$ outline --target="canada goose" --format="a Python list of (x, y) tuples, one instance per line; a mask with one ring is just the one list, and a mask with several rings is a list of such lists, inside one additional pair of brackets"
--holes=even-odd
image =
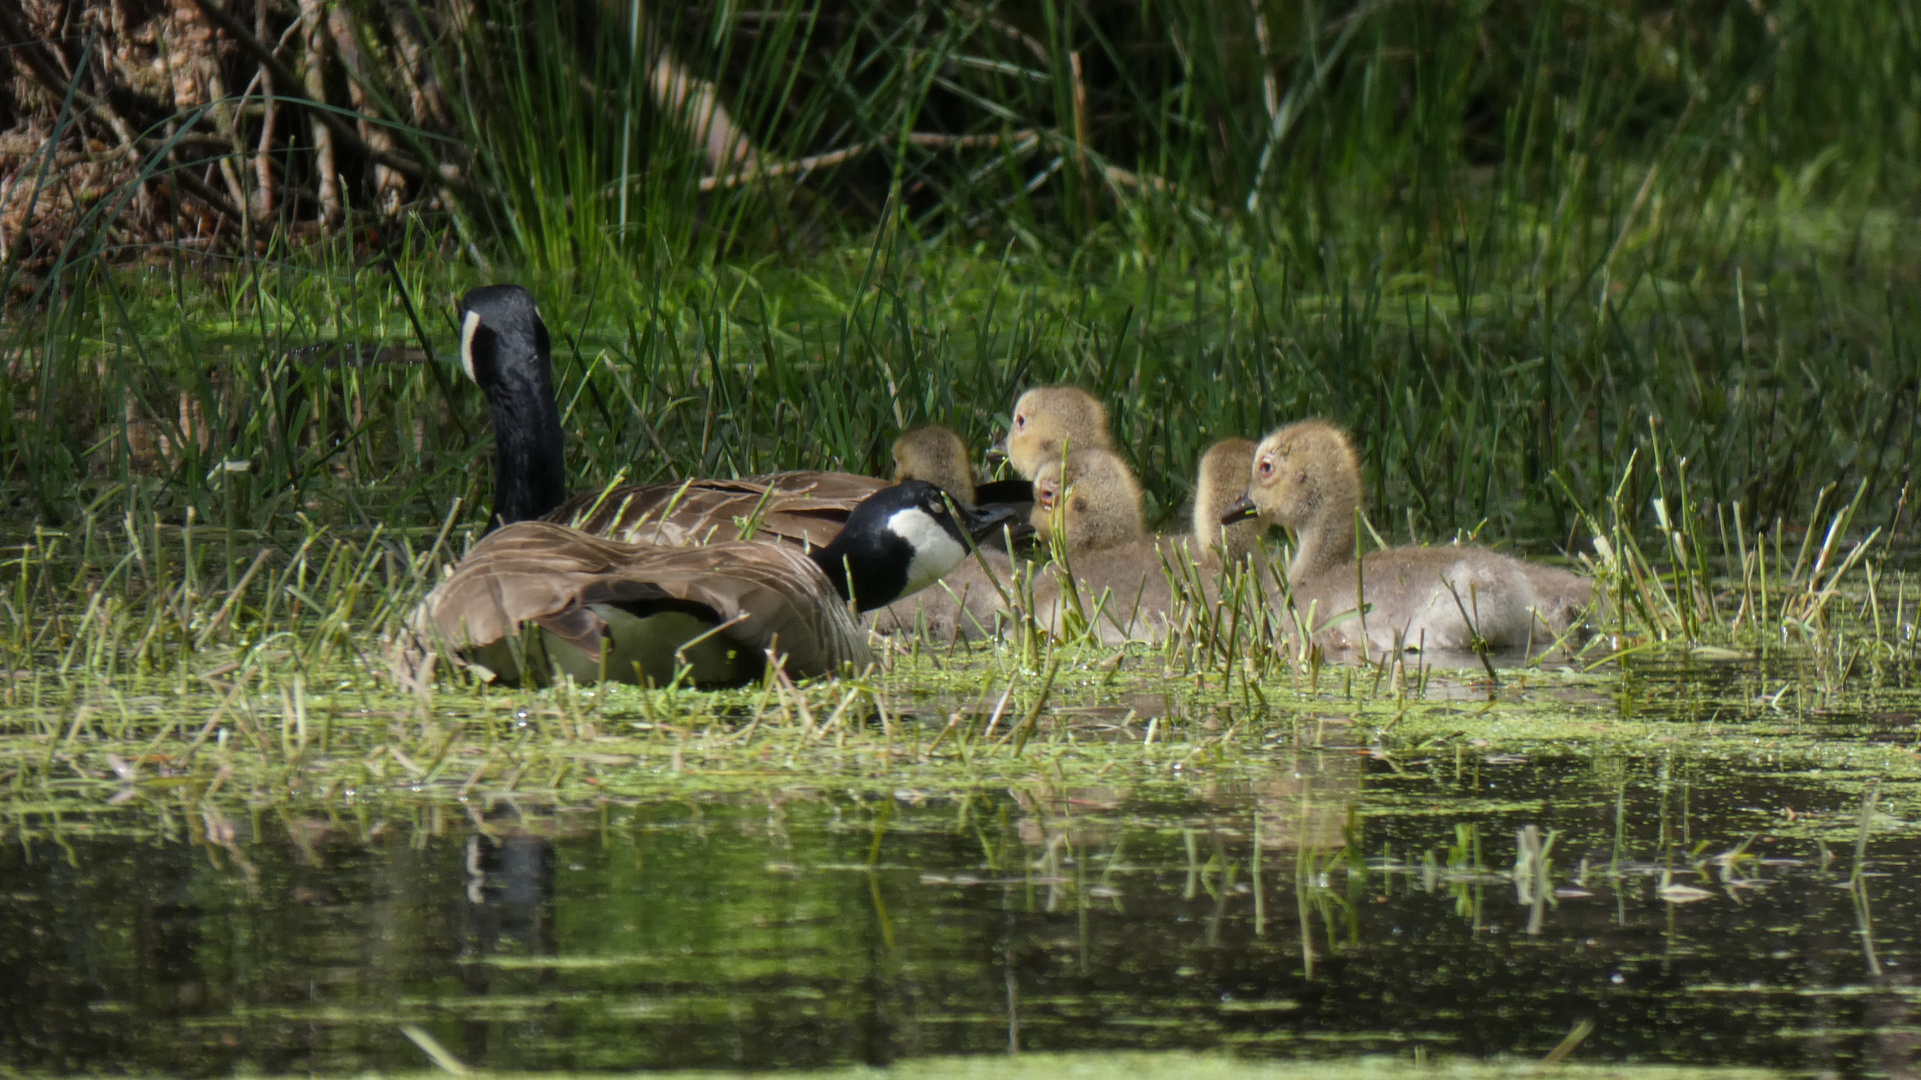
[[(1298, 546), (1287, 573), (1294, 612), (1310, 622), (1314, 637), (1338, 648), (1366, 647), (1383, 651), (1420, 648), (1467, 649), (1479, 642), (1495, 649), (1553, 642), (1572, 626), (1592, 599), (1593, 582), (1568, 571), (1535, 565), (1472, 546), (1405, 547), (1373, 552), (1355, 565), (1355, 520), (1362, 498), (1358, 459), (1346, 432), (1322, 420), (1305, 420), (1275, 430), (1257, 448), (1245, 495), (1221, 517), (1224, 524), (1257, 519), (1289, 529)], [(1357, 613), (1355, 598), (1358, 578), (1365, 606)]]
[[(978, 558), (966, 559), (932, 588), (902, 598), (874, 614), (874, 628), (882, 633), (923, 632), (933, 640), (971, 639), (994, 635), (1007, 608), (1004, 598), (1013, 587), (1014, 567), (1004, 544), (989, 546), (1007, 538), (1005, 534), (984, 540)], [(970, 506), (985, 493), (994, 504), (1005, 506), (1025, 519), (1032, 503), (1032, 486), (1024, 479), (978, 483), (963, 439), (946, 426), (933, 425), (906, 432), (893, 445), (896, 481), (913, 478), (934, 482), (963, 506)]]
[[(855, 505), (888, 485), (888, 481), (844, 472), (801, 470), (729, 480), (700, 479), (679, 483), (626, 485), (567, 498), (563, 432), (553, 390), (550, 338), (529, 291), (517, 285), (494, 285), (470, 290), (460, 303), (462, 365), (487, 398), (496, 437), (495, 506), (488, 528), (538, 518), (614, 539), (664, 544), (697, 543), (748, 536), (818, 546), (832, 542)], [(960, 446), (961, 468), (965, 469), (965, 448)]]
[(944, 425), (934, 424), (910, 430), (898, 437), (891, 448), (895, 465), (894, 482), (919, 478), (939, 486), (963, 506), (991, 505), (1008, 507), (1020, 522), (1024, 522), (1031, 510), (1032, 484), (1023, 479), (978, 481), (967, 446), (958, 434)]
[(1007, 437), (996, 447), (1020, 476), (1033, 481), (1047, 461), (1057, 461), (1067, 452), (1083, 449), (1113, 450), (1106, 407), (1082, 388), (1069, 384), (1034, 388), (1024, 392), (1016, 402)]
[[(735, 685), (758, 676), (770, 650), (786, 655), (785, 670), (796, 676), (827, 675), (871, 662), (863, 629), (848, 610), (877, 608), (932, 583), (964, 558), (969, 534), (990, 527), (1005, 510), (979, 516), (964, 510), (965, 528), (936, 487), (912, 480), (880, 491), (859, 503), (833, 542), (808, 552), (785, 544), (727, 541), (692, 547), (614, 541), (542, 520), (509, 524), (484, 537), (423, 602), (412, 619), (417, 664), (431, 643), (440, 643), (502, 681), (519, 682), (524, 673), (543, 683), (553, 669), (587, 682), (605, 676), (623, 681), (665, 683), (686, 662), (695, 686)], [(518, 633), (529, 622), (538, 633)]]

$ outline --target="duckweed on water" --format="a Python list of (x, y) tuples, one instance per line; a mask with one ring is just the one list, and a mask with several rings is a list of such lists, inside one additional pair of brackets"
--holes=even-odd
[[(482, 690), (454, 678), (405, 694), (346, 651), (283, 672), (261, 656), (298, 654), (289, 634), (263, 649), (239, 640), (212, 669), (16, 677), (0, 759), (7, 786), (8, 956), (35, 976), (19, 987), (20, 1061), (73, 1069), (131, 1060), (176, 1073), (417, 1068), (421, 1052), (395, 1025), (414, 1024), (456, 1060), (499, 1070), (816, 1066), (966, 1051), (1232, 1048), (1244, 1055), (1544, 1056), (1584, 1021), (1587, 1058), (1694, 1062), (1700, 1033), (1714, 1033), (1717, 1059), (1798, 1068), (1894, 1061), (1913, 1000), (1902, 975), (1921, 948), (1911, 933), (1921, 770), (1912, 739), (1921, 693), (1899, 647), (1866, 647), (1838, 682), (1803, 637), (1621, 648), (1618, 656), (1438, 670), (1315, 663), (1223, 668), (1163, 648), (909, 649), (872, 678), (711, 693), (626, 687)], [(1865, 595), (1831, 599), (1824, 633), (1894, 642)]]

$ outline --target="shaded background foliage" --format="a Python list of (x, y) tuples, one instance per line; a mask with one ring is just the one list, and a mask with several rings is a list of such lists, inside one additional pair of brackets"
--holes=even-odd
[(937, 418), (984, 441), (1019, 384), (1074, 377), (1109, 395), (1126, 445), (1163, 510), (1177, 508), (1202, 439), (1325, 412), (1360, 430), (1383, 528), (1419, 536), (1491, 522), (1541, 545), (1575, 541), (1570, 506), (1603, 499), (1635, 450), (1670, 467), (1630, 479), (1631, 506), (1678, 480), (1755, 518), (1806, 517), (1827, 484), (1896, 516), (1916, 439), (1912, 239), (1921, 120), (1921, 21), (1911, 3), (1157, 3), (695, 5), (319, 0), (31, 1), (1, 18), (0, 234), (9, 304), (0, 448), (20, 514), (59, 521), (94, 503), (255, 528), (295, 511), (356, 523), (438, 521), (454, 494), (484, 502), (477, 398), (448, 373), (451, 298), (481, 279), (528, 280), (565, 336), (561, 374), (580, 481), (809, 463), (878, 469), (898, 427)]

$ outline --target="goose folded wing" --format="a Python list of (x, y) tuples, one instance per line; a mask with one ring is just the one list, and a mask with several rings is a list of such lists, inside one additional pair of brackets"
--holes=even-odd
[(742, 649), (757, 652), (772, 647), (788, 655), (788, 670), (801, 675), (830, 674), (846, 664), (861, 666), (870, 660), (864, 637), (815, 564), (799, 551), (783, 545), (731, 541), (694, 548), (622, 543), (545, 522), (522, 522), (499, 530), (482, 541), (429, 598), (425, 612), (440, 635), (455, 645), (484, 645), (506, 638), (532, 622), (591, 656), (598, 655), (608, 624), (597, 608), (609, 604), (641, 616), (678, 610), (722, 627), (720, 632)]
[(864, 634), (813, 562), (794, 548), (772, 544), (733, 542), (688, 549), (660, 549), (593, 582), (580, 595), (582, 607), (609, 603), (641, 616), (671, 609), (691, 613), (720, 627), (718, 632), (743, 650), (757, 653), (770, 648), (787, 656), (787, 671), (804, 676), (834, 673), (846, 665), (863, 666), (871, 660)]
[(822, 470), (798, 470), (753, 477), (741, 482), (759, 489), (771, 489), (783, 497), (805, 496), (824, 501), (856, 503), (890, 485), (890, 481), (852, 473)]
[(752, 536), (803, 545), (825, 546), (837, 536), (854, 506), (883, 483), (869, 478), (851, 477), (860, 484), (839, 486), (860, 489), (858, 494), (820, 492), (815, 484), (760, 480), (704, 480), (681, 484), (631, 486), (574, 498), (547, 516), (547, 520), (597, 535), (676, 546), (740, 538), (745, 524), (753, 524)]
[(552, 617), (568, 608), (583, 587), (618, 564), (625, 546), (549, 522), (527, 521), (506, 526), (484, 538), (428, 597), (422, 611), (429, 626), (455, 645), (486, 644), (513, 635), (522, 623)]

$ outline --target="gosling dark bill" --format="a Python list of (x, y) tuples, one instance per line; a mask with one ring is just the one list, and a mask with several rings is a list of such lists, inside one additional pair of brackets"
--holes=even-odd
[(1258, 516), (1257, 507), (1249, 495), (1243, 494), (1237, 501), (1230, 506), (1220, 519), (1221, 525), (1232, 525)]

